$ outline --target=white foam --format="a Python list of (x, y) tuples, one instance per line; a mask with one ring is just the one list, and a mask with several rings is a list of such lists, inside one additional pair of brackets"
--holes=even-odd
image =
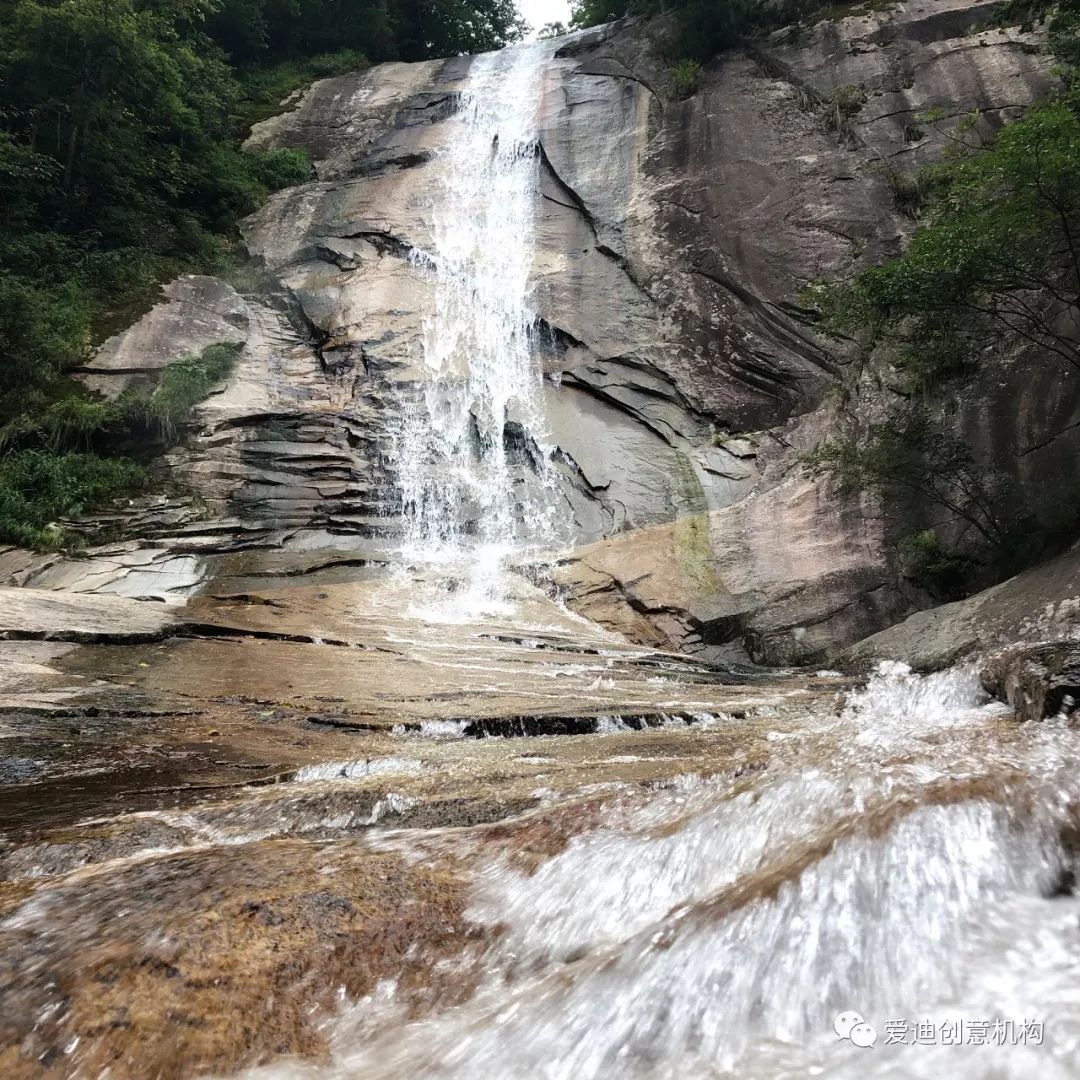
[(320, 763), (304, 766), (297, 770), (292, 782), (299, 783), (340, 779), (354, 779), (389, 773), (417, 773), (423, 770), (421, 763), (413, 758), (388, 757), (351, 761), (340, 761)]

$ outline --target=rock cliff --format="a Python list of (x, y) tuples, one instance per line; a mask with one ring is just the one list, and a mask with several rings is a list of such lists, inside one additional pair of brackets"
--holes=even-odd
[[(852, 272), (896, 251), (913, 224), (893, 201), (888, 176), (940, 155), (943, 135), (919, 128), (917, 114), (933, 106), (958, 119), (976, 109), (987, 129), (1019, 114), (1051, 87), (1048, 59), (1035, 35), (986, 27), (995, 3), (943, 0), (858, 9), (715, 60), (693, 98), (676, 102), (647, 25), (618, 24), (569, 39), (545, 66), (538, 147), (543, 177), (533, 284), (550, 428), (574, 551), (560, 558), (554, 576), (568, 603), (599, 622), (654, 645), (776, 663), (814, 660), (902, 619), (923, 602), (897, 578), (883, 521), (802, 475), (797, 457), (830, 429), (842, 358), (816, 337), (798, 298), (808, 281)], [(252, 264), (231, 281), (188, 277), (170, 285), (163, 303), (104, 347), (84, 378), (107, 395), (148, 379), (167, 362), (218, 340), (243, 346), (233, 376), (199, 409), (195, 431), (163, 465), (163, 495), (122, 515), (128, 541), (94, 548), (80, 561), (10, 551), (0, 556), (0, 574), (11, 584), (162, 598), (189, 595), (214, 578), (240, 584), (278, 575), (320, 575), (380, 563), (395, 537), (397, 508), (389, 450), (397, 419), (417, 393), (416, 356), (433, 285), (421, 253), (431, 250), (431, 198), (469, 58), (391, 65), (317, 83), (286, 112), (254, 129), (253, 147), (301, 146), (315, 161), (311, 182), (278, 194), (244, 226)], [(1050, 409), (1015, 407), (1022, 373), (1008, 371), (960, 407), (958, 422), (1032, 483), (1078, 449), (1080, 396), (1024, 383)], [(841, 115), (827, 104), (851, 86), (862, 105)]]

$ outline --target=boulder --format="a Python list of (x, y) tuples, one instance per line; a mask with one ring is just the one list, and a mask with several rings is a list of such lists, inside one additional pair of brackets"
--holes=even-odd
[(991, 657), (981, 668), (980, 677), (985, 689), (995, 697), (1013, 707), (1019, 721), (1036, 721), (1051, 717), (1072, 715), (1080, 705), (1080, 642), (1070, 641), (1016, 646)]
[(938, 670), (979, 652), (988, 652), (1007, 644), (1070, 638), (1080, 627), (1080, 549), (1074, 549), (1053, 560), (1029, 570), (965, 600), (916, 613), (897, 625), (871, 636), (836, 656), (837, 663), (863, 668), (883, 659), (901, 660), (919, 671)]

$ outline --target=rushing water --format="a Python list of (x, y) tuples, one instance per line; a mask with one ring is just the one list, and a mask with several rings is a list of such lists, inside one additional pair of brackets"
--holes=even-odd
[(535, 315), (529, 307), (529, 276), (532, 265), (539, 172), (536, 124), (543, 68), (552, 48), (542, 43), (476, 57), (465, 85), (440, 169), (441, 187), (432, 196), (433, 251), (413, 255), (435, 278), (434, 307), (425, 320), (419, 401), (405, 419), (396, 457), (405, 517), (404, 557), (409, 564), (447, 566), (466, 580), (454, 604), (460, 609), (489, 608), (503, 599), (502, 571), (507, 556), (552, 539), (540, 397), (541, 373), (533, 349)]
[[(478, 872), (471, 915), (479, 924), (503, 928), (492, 947), (467, 961), (483, 972), (469, 1001), (415, 1017), (390, 982), (331, 1022), (335, 1061), (327, 1067), (275, 1065), (269, 1077), (497, 1077), (501, 1078), (726, 1077), (1071, 1077), (1080, 1057), (1080, 905), (1067, 888), (1073, 855), (1063, 844), (1080, 788), (1074, 767), (1077, 736), (1062, 723), (1017, 730), (984, 698), (972, 673), (958, 672), (921, 679), (897, 665), (886, 667), (838, 718), (806, 717), (805, 727), (774, 732), (777, 754), (762, 778), (696, 778), (650, 792), (629, 792), (608, 807), (602, 820), (527, 875), (497, 857)], [(409, 846), (409, 833), (398, 833), (384, 843)]]

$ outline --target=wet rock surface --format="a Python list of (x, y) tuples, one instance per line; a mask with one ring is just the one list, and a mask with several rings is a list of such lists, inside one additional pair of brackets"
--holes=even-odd
[[(534, 624), (473, 627), (452, 651), (491, 683), (493, 713), (505, 677), (521, 702), (555, 682), (560, 713), (532, 704), (533, 729), (479, 738), (463, 722), (373, 723), (362, 715), (374, 680), (329, 670), (318, 692), (295, 679), (290, 700), (249, 700), (238, 683), (224, 696), (205, 657), (192, 660), (185, 679), (171, 673), (170, 643), (116, 645), (107, 665), (97, 645), (9, 642), (54, 651), (36, 659), (69, 670), (87, 664), (104, 687), (185, 702), (187, 710), (122, 717), (108, 710), (45, 715), (6, 710), (0, 844), (0, 1056), (6, 1075), (33, 1077), (90, 1075), (187, 1077), (291, 1059), (381, 1076), (426, 1075), (446, 1054), (440, 1021), (488, 1032), (491, 996), (536, 994), (515, 1014), (543, 1026), (549, 1001), (565, 1019), (583, 1017), (577, 998), (605, 971), (678, 961), (669, 978), (697, 978), (685, 950), (712, 956), (715, 929), (749, 917), (788, 918), (770, 899), (813, 888), (813, 877), (884, 837), (935, 828), (964, 833), (966, 816), (1002, 812), (1004, 829), (1024, 829), (1031, 802), (1028, 755), (1037, 754), (1045, 784), (1048, 758), (957, 674), (923, 686), (915, 676), (890, 673), (864, 690), (832, 673), (754, 681), (753, 673), (713, 670), (592, 635), (577, 640)], [(398, 644), (395, 665), (431, 666), (448, 662), (421, 632), (383, 614), (384, 637), (365, 629), (374, 652)], [(340, 639), (361, 623), (348, 590), (325, 600)], [(457, 707), (416, 682), (412, 716), (455, 716)], [(277, 609), (228, 597), (204, 601), (242, 638), (237, 611)], [(544, 1045), (566, 1065), (557, 1036), (511, 1032), (500, 1053)], [(599, 714), (613, 688), (627, 701), (634, 677), (641, 685), (634, 715)], [(302, 588), (265, 595), (293, 617), (311, 618)], [(545, 717), (595, 717), (592, 734), (568, 734), (542, 725)], [(597, 1021), (592, 1036), (620, 1037), (607, 1021)], [(262, 662), (293, 671), (298, 665), (275, 654)], [(312, 646), (328, 656), (358, 652), (344, 646)], [(688, 1062), (687, 1047), (656, 1050)], [(411, 1023), (437, 1025), (413, 1039)]]
[[(1073, 796), (1053, 797), (1054, 813), (1042, 834), (1043, 799), (1072, 775), (1067, 727), (1017, 724), (962, 671), (922, 680), (895, 665), (867, 685), (831, 672), (781, 674), (634, 645), (560, 607), (523, 579), (516, 587), (514, 616), (448, 620), (447, 599), (427, 581), (340, 567), (352, 580), (326, 581), (323, 561), (300, 559), (285, 577), (254, 578), (246, 558), (151, 639), (79, 639), (86, 627), (66, 608), (53, 640), (0, 641), (6, 693), (0, 702), (0, 1059), (12, 1077), (224, 1075), (263, 1065), (273, 1075), (437, 1075), (460, 1047), (462, 1077), (486, 1061), (498, 1076), (531, 1072), (540, 1046), (561, 1075), (604, 1076), (627, 1044), (706, 1076), (677, 1025), (655, 1023), (658, 987), (711, 1025), (706, 985), (722, 971), (745, 971), (755, 1001), (775, 983), (769, 964), (793, 964), (817, 895), (845, 894), (870, 879), (897, 883), (875, 897), (853, 938), (821, 933), (828, 960), (858, 974), (868, 932), (904, 942), (924, 932), (927, 909), (956, 937), (982, 902), (979, 881), (1010, 882), (1018, 897), (1059, 895), (1068, 860), (1057, 853), (1027, 869), (1032, 853), (1070, 827)], [(888, 979), (935, 979), (949, 962), (910, 963), (884, 949)], [(729, 938), (750, 943), (763, 919), (777, 959), (729, 951)], [(942, 858), (960, 896), (939, 898)], [(576, 1045), (594, 1047), (598, 1061), (575, 1066)], [(107, 597), (126, 607), (166, 609), (161, 603)], [(706, 1056), (741, 1053), (725, 1042), (709, 1046)], [(797, 1045), (814, 1047), (815, 1018)], [(53, 603), (67, 594), (21, 590)]]
[[(620, 793), (678, 783), (681, 776), (750, 777), (766, 767), (772, 753), (767, 734), (778, 719), (829, 706), (846, 682), (835, 677), (782, 679), (705, 666), (628, 644), (568, 614), (522, 582), (517, 620), (434, 624), (402, 609), (425, 600), (422, 583), (366, 582), (308, 585), (200, 597), (146, 637), (88, 624), (90, 601), (105, 599), (99, 619), (119, 609), (171, 611), (155, 602), (40, 591), (14, 590), (53, 616), (49, 640), (0, 641), (5, 693), (0, 702), (0, 1058), (6, 1075), (33, 1077), (90, 1075), (186, 1077), (208, 1071), (223, 1073), (290, 1054), (317, 1059), (329, 1051), (325, 1023), (343, 1001), (362, 998), (388, 979), (421, 1010), (469, 996), (476, 976), (442, 973), (445, 963), (497, 941), (498, 929), (472, 921), (465, 910), (476, 860), (488, 849), (532, 869), (559, 851)], [(430, 846), (420, 855), (382, 848), (376, 838), (397, 828)], [(464, 848), (439, 840), (445, 831), (468, 840)]]
[(0, 639), (83, 641), (115, 640), (121, 642), (145, 641), (159, 639), (176, 630), (184, 619), (180, 609), (162, 604), (119, 597), (11, 588), (0, 588)]
[(132, 327), (108, 339), (97, 352), (89, 371), (82, 374), (82, 380), (87, 387), (112, 400), (126, 390), (153, 385), (156, 376), (169, 364), (184, 357), (199, 354), (207, 347), (216, 344), (242, 344), (247, 340), (249, 316), (247, 305), (232, 286), (213, 277), (186, 275), (167, 285), (163, 291), (166, 299)]
[(450, 870), (436, 866), (407, 866), (399, 856), (289, 842), (165, 855), (109, 867), (107, 874), (87, 872), (41, 895), (36, 912), (0, 930), (5, 1009), (0, 1026), (0, 1062), (8, 1076), (104, 1075), (179, 1077), (224, 1070), (283, 1054), (318, 1055), (325, 1045), (312, 1021), (319, 1008), (330, 1008), (340, 994), (364, 994), (386, 975), (427, 983), (431, 966), (469, 943), (461, 886)]
[[(559, 563), (554, 578), (578, 610), (605, 626), (651, 644), (713, 658), (746, 659), (772, 665), (820, 661), (840, 642), (858, 637), (864, 626), (893, 621), (907, 610), (904, 603), (890, 592), (881, 539), (874, 522), (860, 521), (854, 507), (842, 516), (843, 526), (836, 528), (837, 508), (816, 485), (796, 477), (755, 495), (725, 510), (689, 517), (579, 549)], [(776, 544), (777, 528), (783, 529), (783, 544)]]
[[(1024, 965), (1030, 944), (1016, 920), (1037, 922), (1043, 959), (1062, 919), (1075, 923), (1075, 900), (1060, 889), (1069, 861), (1058, 835), (1074, 827), (1073, 733), (1061, 725), (1016, 725), (1005, 707), (986, 704), (972, 675), (953, 672), (923, 680), (895, 666), (860, 689), (832, 675), (774, 681), (761, 712), (636, 731), (484, 739), (305, 727), (301, 710), (205, 704), (220, 744), (277, 744), (274, 775), (182, 794), (160, 803), (101, 804), (79, 821), (37, 820), (6, 829), (0, 852), (0, 1056), (6, 1075), (36, 1077), (92, 1075), (185, 1077), (265, 1065), (269, 1076), (466, 1076), (484, 1062), (499, 1075), (528, 1074), (542, 1057), (557, 1075), (605, 1076), (628, 1045), (700, 1076), (718, 1059), (773, 1075), (834, 1059), (836, 1040), (817, 1031), (852, 990), (871, 1001), (882, 978), (916, 1002), (960, 984), (971, 1002), (988, 979), (981, 950), (994, 949), (995, 926), (1007, 927), (1011, 963)], [(782, 1005), (814, 969), (822, 972), (793, 1041), (767, 1036), (768, 1024), (794, 1022)], [(830, 920), (837, 895), (860, 895), (841, 929)], [(928, 917), (952, 950), (945, 956), (926, 935)], [(884, 943), (871, 967), (860, 962), (870, 940)], [(1054, 1040), (1040, 1059), (1055, 1064), (1061, 1043)], [(767, 935), (772, 948), (759, 952), (754, 931)], [(696, 1035), (677, 1020), (690, 1007)], [(723, 973), (738, 970), (741, 983), (724, 986)], [(842, 988), (823, 976), (840, 968)]]
[(1018, 720), (1031, 721), (1070, 716), (1080, 705), (1080, 645), (1069, 641), (1038, 645), (1016, 646), (992, 657), (983, 666), (980, 673), (983, 684), (990, 693), (1014, 708)]

